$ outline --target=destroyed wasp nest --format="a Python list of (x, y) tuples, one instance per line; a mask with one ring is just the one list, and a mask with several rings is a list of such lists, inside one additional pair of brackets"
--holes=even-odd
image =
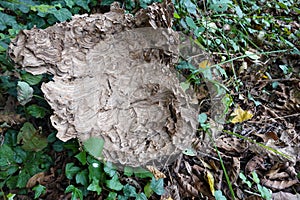
[(57, 24), (44, 30), (36, 29), (21, 31), (17, 38), (13, 40), (10, 46), (9, 54), (12, 59), (30, 73), (35, 74), (50, 73), (54, 75), (53, 80), (41, 86), (46, 99), (54, 111), (51, 117), (52, 124), (58, 130), (57, 137), (63, 141), (75, 138), (84, 141), (91, 137), (99, 137), (105, 140), (103, 155), (106, 160), (122, 165), (129, 165), (135, 167), (151, 164), (158, 166), (172, 160), (185, 148), (189, 146), (197, 127), (197, 111), (189, 104), (189, 96), (185, 94), (179, 84), (173, 65), (178, 58), (178, 35), (169, 29), (170, 23), (169, 17), (163, 21), (155, 23), (158, 18), (154, 15), (168, 15), (170, 11), (161, 4), (156, 4), (138, 14), (138, 18), (125, 14), (115, 3), (110, 12), (103, 14), (76, 16), (69, 22)]

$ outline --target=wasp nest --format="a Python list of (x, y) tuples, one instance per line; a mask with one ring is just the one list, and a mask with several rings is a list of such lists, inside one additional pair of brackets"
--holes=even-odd
[[(156, 4), (138, 14), (139, 18), (126, 14), (114, 4), (110, 12), (103, 14), (76, 16), (69, 22), (57, 24), (44, 30), (35, 28), (21, 31), (17, 38), (12, 41), (9, 54), (12, 59), (27, 71), (35, 74), (50, 73), (54, 75), (53, 80), (42, 85), (42, 91), (53, 110), (52, 123), (58, 132), (56, 136), (64, 142), (74, 137), (84, 141), (91, 137), (99, 137), (105, 140), (103, 155), (106, 160), (122, 165), (129, 165), (135, 167), (150, 164), (160, 165), (174, 158), (185, 148), (189, 146), (196, 129), (197, 123), (196, 119), (197, 111), (189, 104), (189, 97), (181, 88), (173, 67), (178, 58), (178, 34), (167, 28), (171, 24), (170, 17), (166, 17), (170, 11), (168, 5), (163, 9), (162, 4)], [(166, 20), (158, 21), (163, 14)]]

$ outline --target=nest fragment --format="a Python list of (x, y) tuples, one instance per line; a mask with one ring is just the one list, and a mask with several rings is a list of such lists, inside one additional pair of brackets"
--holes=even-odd
[(156, 22), (155, 20), (161, 20), (157, 15), (164, 14), (168, 16), (171, 8), (163, 4), (157, 4), (137, 14), (138, 19), (124, 12), (117, 4), (113, 4), (111, 11), (104, 14), (100, 14), (75, 16), (70, 22), (57, 24), (44, 30), (34, 28), (30, 30), (24, 30), (11, 42), (9, 54), (12, 59), (26, 70), (34, 74), (50, 73), (54, 75), (53, 80), (42, 85), (42, 89), (48, 102), (54, 111), (51, 121), (54, 127), (58, 130), (57, 137), (63, 141), (78, 137), (81, 142), (91, 137), (99, 137), (104, 139), (105, 143), (103, 153), (106, 160), (122, 165), (129, 165), (135, 167), (151, 164), (160, 166), (173, 159), (184, 149), (190, 146), (197, 124), (196, 118), (198, 110), (189, 104), (189, 97), (181, 88), (173, 66), (178, 58), (178, 34), (170, 29), (171, 21), (169, 17), (165, 20)]

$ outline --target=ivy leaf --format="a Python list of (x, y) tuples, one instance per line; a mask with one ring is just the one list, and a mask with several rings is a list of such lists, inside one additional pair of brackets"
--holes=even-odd
[(117, 193), (113, 192), (109, 192), (109, 194), (107, 198), (105, 199), (108, 200), (116, 200), (117, 196)]
[(83, 200), (83, 194), (81, 190), (77, 188), (73, 185), (69, 185), (65, 190), (65, 194), (66, 193), (72, 192), (72, 196), (71, 200), (77, 200), (79, 198), (81, 200)]
[(119, 191), (122, 190), (123, 186), (120, 182), (116, 173), (112, 178), (111, 180), (106, 180), (105, 182), (107, 187), (113, 190)]
[(104, 167), (104, 171), (111, 177), (112, 177), (116, 174), (117, 170), (116, 172), (116, 167), (110, 162), (106, 162)]
[(8, 26), (12, 27), (13, 28), (17, 28), (18, 26), (17, 21), (16, 23), (16, 18), (13, 16), (3, 13), (0, 10), (0, 31), (2, 31), (8, 28)]
[(79, 172), (76, 174), (76, 178), (74, 179), (76, 179), (76, 183), (80, 184), (79, 183), (86, 187), (88, 186), (88, 170), (86, 169), (84, 170), (83, 170)]
[(216, 12), (223, 12), (227, 10), (230, 4), (232, 4), (232, 1), (230, 0), (212, 0), (209, 5), (209, 9), (211, 9), (215, 11)]
[(35, 191), (34, 199), (36, 199), (40, 197), (42, 195), (46, 193), (46, 187), (42, 185), (39, 184), (31, 189), (34, 191)]
[(31, 105), (26, 108), (26, 111), (32, 116), (36, 118), (42, 118), (46, 115), (46, 111), (48, 111), (44, 108), (34, 104), (35, 105)]
[(76, 174), (80, 171), (80, 168), (74, 165), (76, 164), (72, 163), (67, 163), (65, 169), (65, 173), (67, 178), (71, 180), (74, 176)]
[(150, 184), (151, 189), (158, 195), (163, 195), (164, 193), (164, 182), (162, 178), (157, 180), (153, 177)]
[(21, 128), (17, 138), (17, 142), (23, 144), (22, 147), (25, 150), (29, 151), (33, 151), (37, 152), (43, 149), (48, 146), (47, 138), (44, 137), (39, 134), (39, 130), (38, 132), (31, 123), (27, 122), (26, 122)]
[(100, 195), (102, 190), (102, 189), (99, 185), (99, 180), (96, 180), (94, 179), (91, 184), (87, 187), (87, 190), (97, 192), (97, 195)]
[(183, 1), (186, 8), (189, 13), (197, 15), (195, 14), (197, 14), (196, 9), (197, 8), (195, 4), (190, 0), (186, 0), (184, 1)]
[(135, 197), (137, 195), (136, 190), (136, 188), (128, 184), (126, 184), (123, 189), (124, 196), (127, 197)]
[(222, 191), (218, 190), (216, 191), (215, 191), (214, 195), (216, 200), (228, 200), (226, 198), (222, 193)]
[(26, 82), (30, 85), (33, 86), (31, 85), (35, 85), (39, 83), (40, 83), (43, 77), (43, 75), (34, 75), (30, 73), (25, 73), (21, 75), (22, 80)]
[(232, 114), (231, 115), (231, 116), (235, 116), (231, 121), (231, 123), (240, 123), (248, 120), (252, 118), (253, 116), (253, 114), (251, 112), (247, 111), (244, 110), (239, 107), (237, 108), (236, 108)]
[(85, 165), (87, 162), (86, 156), (86, 152), (84, 151), (82, 151), (75, 156), (79, 161), (80, 161), (82, 165)]
[(124, 175), (128, 176), (129, 177), (133, 175), (133, 173), (134, 169), (132, 167), (126, 166), (124, 168)]
[(14, 152), (8, 145), (4, 144), (0, 146), (0, 167), (3, 167), (11, 165), (13, 162), (14, 164), (14, 157), (15, 153)]
[(77, 5), (81, 7), (87, 11), (88, 11), (89, 13), (90, 9), (88, 5), (90, 2), (90, 0), (77, 0), (75, 1), (76, 5)]
[(26, 170), (20, 170), (20, 173), (18, 175), (17, 183), (16, 187), (21, 188), (25, 188), (27, 183), (31, 176), (29, 176), (31, 175), (27, 173)]
[(140, 193), (136, 195), (136, 200), (147, 200), (147, 198), (145, 194), (144, 193)]
[(149, 198), (153, 193), (153, 189), (152, 191), (150, 184), (152, 182), (148, 182), (145, 186), (144, 188), (144, 192), (147, 198), (148, 197)]
[(51, 12), (55, 17), (58, 21), (62, 22), (67, 20), (70, 19), (71, 19), (72, 15), (72, 14), (69, 10), (65, 8), (62, 8), (56, 11), (53, 11)]
[(69, 8), (72, 8), (74, 5), (75, 4), (73, 0), (64, 0), (66, 4)]
[(30, 102), (33, 96), (33, 88), (31, 88), (29, 84), (25, 82), (21, 81), (18, 81), (17, 88), (17, 98), (20, 104), (24, 106), (26, 103)]
[(190, 28), (191, 29), (196, 29), (197, 27), (197, 26), (193, 20), (192, 18), (187, 16), (185, 19), (186, 23)]
[(104, 144), (104, 140), (100, 138), (94, 137), (90, 137), (90, 138), (83, 142), (84, 149), (91, 155), (95, 157), (95, 158), (99, 158), (101, 157)]

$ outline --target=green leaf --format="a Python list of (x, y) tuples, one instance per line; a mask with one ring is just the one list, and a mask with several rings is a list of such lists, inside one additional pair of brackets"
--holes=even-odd
[(133, 175), (133, 173), (134, 169), (132, 167), (126, 166), (124, 168), (124, 175), (128, 176), (129, 177)]
[(72, 15), (72, 14), (69, 10), (65, 8), (62, 8), (56, 11), (51, 12), (55, 17), (57, 20), (61, 22), (65, 21), (69, 19), (71, 19)]
[(270, 200), (272, 199), (272, 193), (269, 189), (265, 187), (260, 185), (261, 184), (257, 184), (258, 189), (263, 199)]
[(107, 198), (105, 199), (108, 200), (116, 200), (117, 196), (117, 193), (113, 192), (109, 192), (109, 194)]
[(137, 168), (135, 168), (134, 171), (135, 176), (139, 178), (152, 178), (153, 176), (153, 175), (150, 171), (145, 169), (141, 167)]
[(196, 156), (196, 152), (192, 149), (186, 149), (181, 152), (184, 154), (190, 156)]
[(235, 6), (235, 10), (239, 18), (243, 18), (244, 14), (240, 7), (241, 6), (236, 5), (238, 6)]
[(26, 111), (32, 116), (36, 118), (44, 118), (46, 114), (47, 110), (46, 109), (35, 104), (33, 105), (31, 105), (26, 108)]
[(73, 0), (64, 0), (66, 4), (69, 8), (72, 8), (75, 4)]
[(71, 200), (78, 200), (78, 198), (81, 200), (83, 200), (83, 194), (81, 190), (77, 188), (73, 185), (70, 185), (66, 188), (65, 193), (67, 193), (72, 192), (72, 196)]
[(26, 186), (26, 185), (31, 176), (24, 170), (20, 170), (19, 174), (18, 175), (17, 183), (16, 187), (21, 188), (27, 187)]
[(17, 195), (15, 194), (10, 193), (6, 196), (8, 199), (9, 200), (14, 200), (14, 197)]
[(184, 5), (189, 13), (194, 14), (196, 15), (197, 13), (196, 8), (197, 10), (197, 6), (190, 0), (186, 0), (182, 2), (184, 2)]
[(260, 182), (259, 178), (256, 172), (254, 170), (252, 173), (253, 181), (257, 184), (261, 183)]
[(196, 29), (197, 27), (197, 26), (194, 22), (192, 18), (187, 16), (185, 19), (186, 23), (189, 27), (191, 29)]
[(46, 193), (46, 187), (42, 185), (39, 184), (31, 189), (34, 191), (35, 191), (34, 199), (36, 199), (40, 197), (42, 195)]
[[(100, 5), (103, 6), (108, 6), (112, 4), (115, 0), (101, 0), (101, 1)], [(129, 3), (130, 3), (130, 2), (129, 1)], [(127, 6), (126, 5), (126, 7), (127, 7)]]
[(164, 182), (162, 178), (157, 180), (153, 177), (152, 178), (150, 185), (151, 189), (158, 195), (163, 195), (165, 191), (164, 190)]
[(116, 173), (112, 178), (111, 180), (106, 180), (105, 182), (107, 187), (113, 190), (119, 191), (122, 190), (123, 186), (120, 182)]
[(136, 195), (136, 200), (147, 200), (147, 198), (145, 194), (144, 193), (140, 193)]
[(128, 184), (126, 184), (123, 189), (123, 193), (125, 197), (135, 197), (137, 195), (136, 190), (136, 188)]
[(117, 173), (116, 168), (111, 162), (106, 162), (104, 167), (104, 171), (111, 177), (112, 177)]
[(84, 149), (91, 155), (97, 158), (99, 158), (101, 157), (104, 144), (104, 140), (100, 138), (94, 137), (90, 137), (90, 138), (83, 142)]
[(243, 182), (243, 183), (247, 184), (247, 185), (250, 189), (252, 186), (251, 182), (249, 181), (243, 173), (240, 173), (239, 176)]
[(210, 1), (209, 5), (209, 9), (211, 9), (215, 11), (216, 12), (222, 12), (227, 11), (228, 8), (231, 3), (232, 5), (232, 1), (230, 0), (214, 0)]
[(145, 185), (144, 190), (144, 192), (147, 198), (148, 197), (149, 198), (153, 193), (153, 189), (152, 191), (150, 184), (151, 186), (151, 182), (149, 182)]
[(38, 132), (31, 123), (27, 122), (26, 122), (21, 128), (17, 138), (17, 142), (23, 144), (22, 147), (25, 150), (29, 151), (33, 151), (37, 152), (42, 150), (43, 149), (48, 146), (47, 138), (44, 137), (39, 134), (39, 130)]
[(33, 86), (31, 85), (35, 85), (39, 83), (40, 83), (43, 77), (43, 75), (33, 75), (30, 73), (25, 73), (21, 75), (22, 80), (26, 82), (30, 85)]
[(101, 176), (105, 175), (104, 174), (102, 170), (100, 168), (100, 164), (98, 162), (94, 162), (92, 163), (88, 166), (89, 174), (89, 180), (101, 180)]
[(223, 194), (222, 191), (218, 190), (216, 190), (214, 194), (216, 200), (226, 200), (226, 198)]
[(87, 187), (87, 190), (97, 192), (97, 195), (100, 195), (102, 190), (102, 189), (99, 185), (99, 180), (96, 180), (94, 179), (91, 184)]
[(15, 17), (4, 13), (3, 14), (0, 10), (0, 31), (4, 31), (4, 30), (9, 28), (7, 27), (11, 27), (17, 29), (19, 27)]
[(90, 0), (77, 0), (75, 1), (76, 5), (77, 5), (81, 7), (87, 11), (89, 12), (90, 10), (88, 5), (90, 2)]
[(0, 167), (8, 166), (12, 164), (10, 163), (14, 163), (14, 157), (15, 153), (14, 152), (8, 145), (4, 144), (0, 146)]
[(31, 101), (31, 100), (33, 96), (33, 88), (31, 88), (29, 84), (25, 82), (21, 81), (18, 81), (17, 88), (17, 98), (20, 104), (24, 106), (24, 105), (30, 101)]
[(180, 85), (182, 88), (184, 92), (188, 89), (189, 89), (190, 85), (190, 83), (188, 82), (181, 82)]
[(207, 117), (206, 113), (202, 113), (198, 115), (198, 122), (201, 124), (203, 124), (207, 121)]
[(76, 178), (74, 179), (76, 179), (76, 183), (81, 184), (86, 187), (88, 186), (88, 171), (89, 170), (85, 169), (81, 171), (76, 174)]
[(65, 173), (67, 178), (71, 180), (74, 176), (76, 174), (80, 171), (80, 168), (74, 165), (76, 164), (72, 163), (67, 163), (65, 169)]
[(83, 165), (85, 165), (87, 162), (86, 156), (86, 152), (85, 151), (81, 151), (80, 153), (75, 156), (81, 163)]

